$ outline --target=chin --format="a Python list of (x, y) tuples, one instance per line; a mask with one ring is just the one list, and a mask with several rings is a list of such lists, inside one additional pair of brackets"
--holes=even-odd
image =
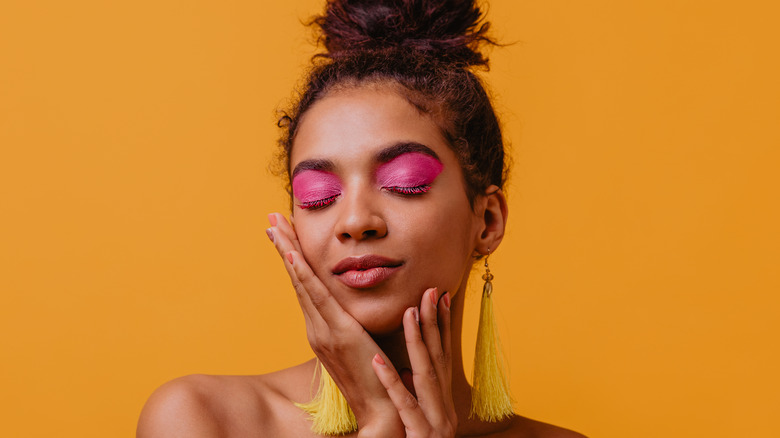
[(344, 309), (353, 316), (357, 322), (361, 324), (368, 333), (373, 336), (383, 336), (392, 334), (401, 331), (403, 327), (403, 316), (407, 307), (400, 305), (393, 306), (392, 310), (387, 304), (379, 300), (369, 303), (364, 303)]

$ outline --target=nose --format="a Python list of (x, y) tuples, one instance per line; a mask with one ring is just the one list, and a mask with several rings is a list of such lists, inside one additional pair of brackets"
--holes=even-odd
[(353, 196), (344, 195), (340, 204), (340, 217), (335, 228), (336, 237), (343, 242), (350, 239), (360, 241), (375, 238), (382, 238), (386, 236), (388, 231), (387, 224), (382, 214), (381, 207), (381, 196), (377, 193), (370, 193), (366, 190), (361, 190), (353, 192)]

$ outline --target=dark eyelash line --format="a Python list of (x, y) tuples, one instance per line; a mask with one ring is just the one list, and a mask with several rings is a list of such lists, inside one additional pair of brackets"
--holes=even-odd
[[(419, 186), (409, 187), (396, 186), (384, 187), (382, 188), (396, 194), (413, 196), (422, 194), (428, 192), (431, 188), (431, 184), (424, 184)], [(329, 197), (317, 200), (299, 203), (298, 207), (302, 209), (308, 209), (315, 210), (326, 207), (335, 201), (341, 194), (337, 194)]]
[(325, 207), (335, 201), (341, 194), (337, 194), (329, 197), (313, 201), (303, 202), (298, 205), (301, 209), (312, 209), (314, 210)]
[(384, 187), (387, 191), (404, 195), (419, 195), (425, 193), (431, 189), (431, 184), (424, 184), (419, 186), (409, 187), (402, 187), (398, 186)]

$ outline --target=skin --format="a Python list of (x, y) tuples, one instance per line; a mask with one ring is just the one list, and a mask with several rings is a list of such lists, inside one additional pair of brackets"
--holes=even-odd
[[(334, 91), (313, 105), (303, 117), (290, 158), (291, 169), (302, 163), (327, 163), (326, 191), (337, 198), (318, 208), (302, 208), (298, 198), (289, 221), (279, 213), (269, 214), (269, 235), (291, 279), (306, 320), (308, 338), (313, 350), (343, 392), (358, 419), (359, 431), (349, 436), (374, 437), (451, 437), (480, 436), (513, 437), (579, 437), (583, 435), (517, 415), (499, 423), (489, 423), (468, 419), (471, 391), (463, 369), (460, 338), (466, 284), (476, 256), (495, 251), (503, 238), (508, 212), (504, 196), (497, 186), (491, 186), (471, 205), (467, 199), (461, 168), (436, 124), (401, 97), (391, 85), (367, 85)], [(307, 416), (292, 403), (309, 402), (315, 360), (279, 372), (257, 376), (187, 376), (165, 384), (150, 397), (139, 420), (137, 437), (189, 437), (244, 436), (295, 437), (313, 436)], [(397, 192), (383, 185), (389, 164), (377, 158), (394, 145), (410, 142), (427, 147), (438, 157), (441, 167), (425, 193), (410, 195)], [(346, 286), (332, 270), (345, 257), (375, 254), (403, 262), (385, 281), (369, 288), (358, 289)], [(414, 160), (407, 155), (395, 163), (405, 163), (398, 172), (414, 172)], [(316, 186), (302, 186), (306, 202), (316, 197)]]

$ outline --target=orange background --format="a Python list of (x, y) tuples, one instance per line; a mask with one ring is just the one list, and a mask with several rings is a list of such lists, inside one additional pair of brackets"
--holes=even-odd
[[(492, 260), (497, 302), (519, 413), (600, 437), (780, 437), (777, 414), (780, 409), (780, 230), (780, 153), (780, 98), (776, 2), (768, 1), (493, 0), (490, 11), (496, 37), (515, 44), (492, 52), (491, 82), (515, 163), (509, 191), (511, 212), (508, 238)], [(197, 2), (163, 0), (123, 2), (10, 0), (0, 6), (0, 389), (0, 436), (131, 437), (144, 400), (162, 382), (188, 373), (255, 374), (293, 365), (310, 357), (302, 317), (284, 272), (264, 233), (266, 213), (287, 208), (280, 182), (265, 170), (275, 148), (274, 109), (285, 103), (314, 50), (300, 21), (319, 10), (324, 0)], [(474, 292), (467, 318), (466, 350), (471, 352), (478, 299)]]

